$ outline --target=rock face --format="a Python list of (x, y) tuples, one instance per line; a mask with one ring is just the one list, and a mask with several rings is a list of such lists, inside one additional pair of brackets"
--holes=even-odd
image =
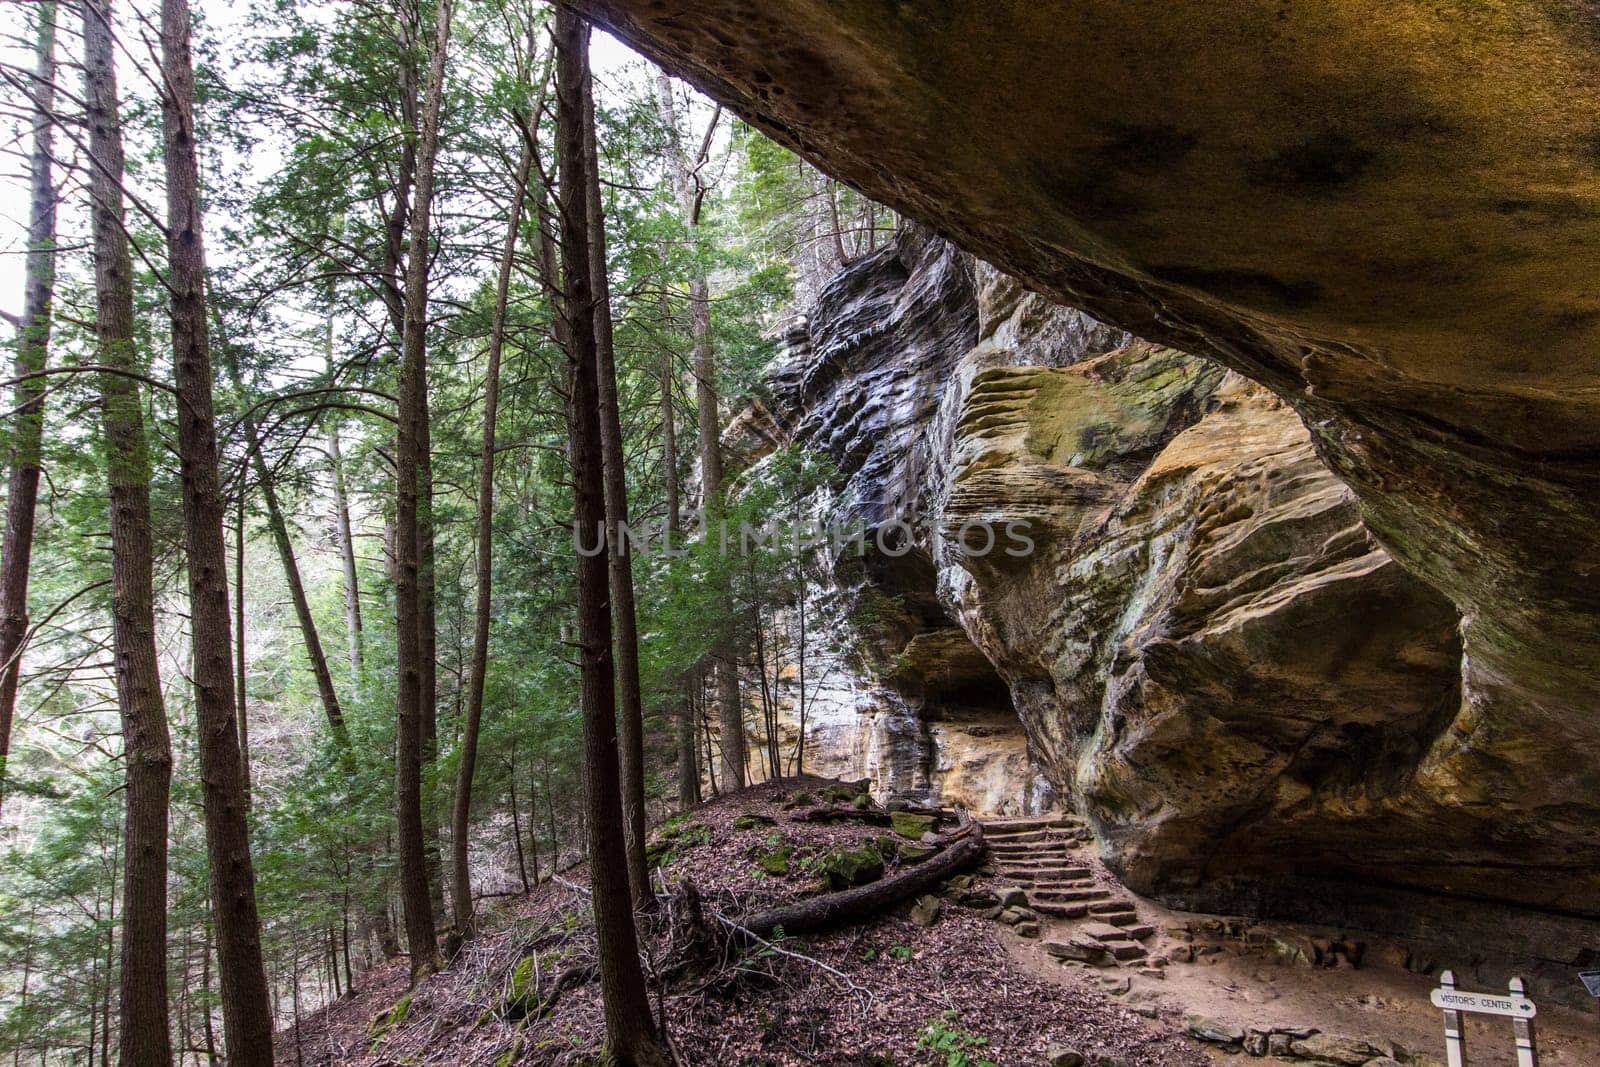
[[(915, 230), (836, 278), (820, 295), (809, 330), (803, 325), (789, 335), (790, 359), (771, 375), (772, 408), (753, 406), (733, 420), (739, 440), (760, 439), (766, 445), (742, 449), (747, 458), (759, 456), (782, 438), (826, 455), (835, 469), (835, 485), (821, 504), (835, 529), (861, 531), (866, 552), (845, 548), (837, 554), (813, 602), (814, 694), (809, 698), (807, 770), (854, 780), (869, 776), (880, 793), (935, 797), (980, 812), (1025, 813), (1048, 801), (1052, 791), (1029, 757), (1027, 739), (1002, 679), (939, 599), (937, 572), (925, 517), (939, 507), (949, 452), (929, 436), (957, 365), (973, 346), (979, 325), (971, 261), (942, 241)], [(786, 726), (794, 728), (794, 700), (785, 686)], [(752, 424), (769, 428), (752, 435)]]
[[(1416, 780), (1458, 714), (1463, 673), (1460, 615), (1447, 598), (1400, 566), (1364, 526), (1354, 493), (1321, 462), (1300, 416), (1271, 392), (1216, 364), (1133, 338), (1043, 298), (915, 228), (833, 280), (773, 381), (772, 423), (790, 440), (828, 455), (837, 469), (833, 522), (864, 526), (868, 552), (834, 559), (835, 596), (872, 608), (842, 613), (868, 651), (838, 675), (854, 679), (854, 701), (819, 701), (808, 766), (854, 777), (876, 772), (880, 787), (924, 790), (984, 811), (1034, 811), (1056, 791), (1091, 818), (1107, 861), (1134, 888), (1186, 906), (1271, 911), (1408, 933), (1456, 908), (1436, 895), (1454, 888), (1439, 872), (1497, 862), (1502, 842), (1474, 837), (1470, 814), (1410, 806)], [(1527, 954), (1569, 962), (1573, 928), (1518, 921)], [(985, 551), (980, 531), (1026, 521), (1030, 552)], [(1456, 916), (1480, 934), (1500, 921), (1481, 910)], [(873, 534), (904, 535), (885, 552)], [(1404, 885), (1436, 896), (1405, 898)]]
[(1092, 818), (1113, 866), (1136, 889), (1170, 895), (1221, 880), (1296, 873), (1406, 880), (1430, 848), (1433, 831), (1425, 822), (1403, 829), (1382, 812), (1452, 716), (1459, 699), (1458, 618), (1447, 600), (1402, 570), (1363, 528), (1351, 493), (1318, 461), (1298, 417), (1263, 389), (1187, 355), (1140, 342), (1063, 368), (995, 367), (975, 375), (954, 431), (955, 461), (941, 526), (945, 545), (963, 523), (1020, 510), (1035, 524), (1036, 552), (1026, 559), (970, 559), (951, 551), (947, 588), (965, 626), (1006, 677), (1047, 776), (1071, 790)]
[[(1059, 776), (1092, 750), (1101, 762), (1069, 786), (1096, 804), (1109, 841), (1150, 884), (1186, 879), (1129, 843), (1178, 830), (1177, 805), (1216, 828), (1232, 813), (1263, 828), (1248, 847), (1319, 838), (1333, 868), (1442, 892), (1594, 916), (1600, 906), (1600, 358), (1600, 91), (1600, 21), (1590, 0), (1304, 4), (1241, 0), (1195, 5), (1142, 2), (902, 4), (862, 1), (580, 0), (578, 6), (822, 166), (1048, 294), (1152, 340), (1208, 356), (1271, 389), (1310, 427), (1309, 445), (1355, 496), (1386, 557), (1355, 531), (1355, 506), (1320, 475), (1282, 407), (1233, 381), (1185, 386), (1206, 418), (1146, 434), (1160, 454), (1074, 466), (1062, 447), (1011, 426), (996, 445), (1025, 468), (1009, 488), (962, 460), (963, 500), (1036, 491), (1041, 514), (1112, 549), (1120, 534), (1176, 535), (1157, 499), (1197, 507), (1230, 480), (1224, 414), (1290, 461), (1276, 484), (1261, 454), (1262, 482), (1245, 486), (1245, 513), (1194, 516), (1213, 542), (1191, 544), (1171, 606), (1130, 601), (1128, 639), (1109, 649), (1098, 632), (1055, 648), (1001, 630), (1015, 615), (957, 597), (969, 634), (992, 629), (1012, 653), (1000, 661), (1023, 714), (1054, 685), (1079, 710), (1094, 706), (1075, 659), (1112, 664), (1099, 728), (1075, 711), (1034, 743)], [(1200, 701), (1211, 715), (1230, 715), (1229, 687), (1248, 683), (1280, 709), (1284, 730), (1259, 739), (1259, 751), (1205, 749), (1225, 729), (1209, 723), (1182, 744), (1173, 702)], [(1195, 764), (1191, 784), (1228, 766), (1253, 785), (1193, 808), (1135, 761), (1182, 750)], [(1436, 691), (1439, 609), (1400, 577), (1390, 557), (1454, 604), (1462, 618), (1457, 694)], [(1090, 395), (1159, 417), (1164, 401), (1100, 389), (1082, 376), (1018, 378), (1032, 425), (1038, 396)], [(1363, 700), (1398, 685), (1409, 698), (1323, 721), (1330, 682)], [(1348, 589), (1376, 625), (1363, 646), (1342, 605)], [(979, 400), (1006, 408), (1004, 374), (973, 382)], [(1108, 378), (1162, 361), (1154, 354), (1104, 363)], [(1239, 668), (1270, 649), (1285, 656), (1276, 674)], [(1155, 582), (1174, 574), (1133, 554), (1125, 566)], [(1230, 582), (1252, 573), (1249, 589), (1213, 582), (1207, 560)], [(1327, 629), (1348, 648), (1308, 640)], [(1142, 499), (1150, 515), (1119, 510)]]

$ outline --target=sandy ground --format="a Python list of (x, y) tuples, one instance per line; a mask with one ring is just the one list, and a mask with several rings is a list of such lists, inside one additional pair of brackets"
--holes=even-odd
[[(1295, 923), (1248, 922), (1235, 918), (1173, 911), (1136, 897), (1140, 919), (1160, 931), (1147, 945), (1153, 955), (1170, 959), (1159, 977), (1139, 973), (1139, 967), (1099, 968), (1061, 963), (1040, 950), (1039, 942), (1007, 935), (1009, 953), (1020, 970), (1078, 987), (1109, 986), (1126, 978), (1128, 991), (1113, 995), (1125, 1005), (1158, 1015), (1151, 1025), (1167, 1031), (1182, 1026), (1192, 1013), (1240, 1028), (1316, 1029), (1326, 1033), (1364, 1039), (1382, 1047), (1392, 1043), (1412, 1054), (1423, 1067), (1444, 1063), (1443, 1014), (1428, 1001), (1438, 977), (1410, 972), (1380, 951), (1369, 951), (1360, 967), (1318, 968), (1286, 961), (1258, 943), (1268, 938), (1294, 943), (1335, 939), (1344, 931)], [(1595, 1014), (1543, 1002), (1534, 1026), (1541, 1067), (1597, 1067), (1600, 1063), (1600, 1020)], [(1515, 1066), (1511, 1020), (1475, 1014), (1467, 1019), (1467, 1049), (1471, 1067)], [(1043, 940), (1067, 938), (1077, 923), (1069, 920), (1048, 924)], [(1086, 849), (1081, 851), (1085, 864), (1097, 872), (1097, 879), (1123, 890)], [(1208, 1048), (1214, 1059), (1238, 1064), (1276, 1061), (1270, 1057), (1259, 1060)], [(1249, 928), (1254, 945), (1214, 928)], [(1198, 949), (1195, 962), (1183, 962), (1185, 945)], [(1192, 942), (1172, 932), (1192, 929)], [(1529, 991), (1539, 1004), (1539, 989)]]

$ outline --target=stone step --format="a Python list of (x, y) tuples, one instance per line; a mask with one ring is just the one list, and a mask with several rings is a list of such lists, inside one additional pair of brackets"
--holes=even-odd
[(1076, 838), (1067, 836), (1058, 831), (1049, 829), (1006, 831), (992, 831), (985, 829), (985, 839), (993, 844), (1003, 844), (1007, 845), (1025, 843), (1032, 844), (1066, 842)]
[(1069, 869), (1088, 870), (1082, 858), (1068, 855), (1060, 856), (1025, 853), (1013, 855), (993, 855), (990, 860), (1000, 867), (1011, 870), (1048, 870)]
[(1057, 902), (1088, 902), (1104, 899), (1110, 894), (1102, 888), (1091, 887), (1089, 888), (1053, 890), (1036, 890), (1029, 893), (1030, 899), (1046, 900)]
[(1106, 913), (1130, 911), (1134, 910), (1133, 903), (1124, 898), (1119, 897), (1095, 906), (1090, 910), (1097, 913)]
[(1092, 879), (1081, 879), (1045, 877), (1033, 877), (1012, 875), (1008, 881), (1026, 889), (1038, 891), (1086, 889), (1099, 887)]
[(1019, 845), (990, 844), (990, 852), (998, 858), (1017, 859), (1035, 858), (1040, 860), (1053, 859), (1059, 861), (1072, 860), (1077, 854), (1075, 849), (1063, 846), (1049, 845), (1044, 846), (1023, 844)]
[(1063, 868), (1058, 870), (1005, 870), (1003, 876), (1005, 880), (1021, 883), (1026, 882), (1092, 882), (1093, 880), (1081, 869)]
[(1091, 913), (1095, 915), (1096, 919), (1112, 925), (1124, 928), (1138, 925), (1139, 921), (1137, 914), (1130, 910), (1096, 912), (1095, 906), (1091, 905)]
[(1071, 851), (1018, 850), (1014, 851), (995, 851), (992, 856), (995, 861), (1011, 866), (1085, 866), (1083, 858)]
[(1127, 932), (1121, 928), (1102, 922), (1095, 921), (1083, 923), (1077, 932), (1103, 942), (1123, 941), (1127, 940)]
[(985, 833), (1001, 833), (1045, 829), (1077, 829), (1084, 826), (1082, 820), (1072, 816), (1062, 815), (1037, 816), (989, 819), (981, 820)]
[(1039, 901), (1031, 903), (1032, 910), (1040, 914), (1062, 919), (1080, 919), (1088, 914), (1088, 905), (1082, 902), (1065, 903), (1046, 901)]
[(1092, 872), (1080, 863), (1064, 860), (1014, 860), (1007, 858), (1000, 861), (1000, 866), (1007, 871), (1018, 875), (1029, 874), (1051, 875), (1065, 877), (1089, 877)]
[(1108, 953), (1104, 944), (1085, 938), (1074, 937), (1065, 942), (1051, 941), (1042, 942), (1041, 947), (1050, 955), (1060, 960), (1069, 960), (1092, 963), (1100, 963)]
[(1076, 851), (1082, 846), (1076, 838), (1056, 836), (1033, 838), (1019, 836), (1013, 837), (992, 836), (984, 838), (987, 845), (994, 849), (1008, 851), (1037, 851), (1047, 853), (1066, 853)]
[(1146, 958), (1147, 952), (1143, 947), (1133, 942), (1102, 942), (1113, 957), (1119, 961), (1124, 962)]

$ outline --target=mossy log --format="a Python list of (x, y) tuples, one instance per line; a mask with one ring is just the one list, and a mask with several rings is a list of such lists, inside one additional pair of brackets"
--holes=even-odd
[(812, 823), (832, 823), (844, 821), (859, 822), (870, 825), (887, 827), (891, 825), (891, 816), (889, 812), (877, 809), (858, 809), (830, 805), (814, 807), (804, 810), (791, 813), (788, 818), (793, 822)]
[(944, 880), (977, 863), (987, 850), (980, 824), (968, 821), (962, 828), (941, 839), (942, 851), (900, 874), (864, 886), (831, 893), (757, 913), (738, 924), (743, 930), (760, 938), (767, 938), (780, 928), (785, 936), (822, 931), (863, 919), (925, 892)]

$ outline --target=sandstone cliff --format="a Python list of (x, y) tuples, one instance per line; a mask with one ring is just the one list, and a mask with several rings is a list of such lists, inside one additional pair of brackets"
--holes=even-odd
[[(1357, 496), (1368, 528), (1395, 560), (1451, 601), (1462, 615), (1459, 699), (1435, 714), (1419, 704), (1345, 726), (1333, 752), (1374, 751), (1362, 764), (1393, 769), (1327, 799), (1322, 780), (1274, 798), (1270, 825), (1325, 825), (1335, 867), (1434, 891), (1594, 916), (1600, 904), (1600, 583), (1600, 321), (1592, 281), (1600, 267), (1599, 46), (1589, 0), (1303, 4), (1240, 0), (1201, 5), (1112, 2), (918, 5), (790, 0), (767, 4), (665, 0), (580, 0), (584, 10), (833, 173), (1049, 294), (1153, 340), (1209, 356), (1271, 389), (1300, 415), (1320, 458)], [(1143, 715), (1159, 722), (1162, 672), (1187, 649), (1169, 633), (1131, 677)], [(1120, 798), (1123, 814), (1102, 816), (1113, 841), (1148, 798), (1112, 778), (1072, 787)], [(1437, 641), (1417, 653), (1392, 653), (1386, 676), (1421, 681)], [(1214, 480), (1199, 468), (1176, 479), (1156, 465), (1138, 492)], [(1360, 568), (1354, 542), (1320, 554), (1328, 576)], [(1401, 585), (1372, 556), (1368, 577), (1331, 587)], [(1251, 763), (1265, 774), (1294, 747), (1285, 736)], [(1277, 680), (1280, 701), (1305, 688), (1305, 665)], [(1327, 732), (1311, 731), (1303, 753), (1330, 743)]]
[[(1447, 915), (1471, 931), (1495, 931), (1499, 913), (1438, 897), (1459, 894), (1454, 871), (1498, 864), (1504, 842), (1478, 837), (1472, 803), (1415, 805), (1416, 781), (1449, 737), (1462, 700), (1461, 617), (1447, 598), (1400, 566), (1365, 527), (1355, 495), (1320, 459), (1300, 415), (1269, 391), (1213, 363), (1137, 339), (1027, 291), (1003, 274), (914, 228), (828, 285), (807, 325), (792, 331), (789, 361), (774, 372), (770, 436), (827, 453), (839, 473), (829, 502), (835, 523), (909, 527), (907, 551), (833, 559), (828, 595), (846, 603), (873, 596), (892, 609), (836, 614), (835, 626), (860, 628), (872, 654), (838, 666), (847, 699), (819, 700), (810, 766), (848, 776), (876, 772), (881, 788), (935, 792), (984, 810), (1029, 810), (1058, 796), (1091, 818), (1108, 863), (1135, 889), (1192, 907), (1262, 910), (1411, 931)], [(1570, 964), (1573, 928), (1557, 915), (1531, 921), (1524, 912), (1514, 950)], [(1025, 520), (1032, 552), (979, 554), (983, 528)], [(1526, 894), (1511, 887), (1475, 897), (1515, 901)], [(1437, 894), (1418, 907), (1404, 887)]]

